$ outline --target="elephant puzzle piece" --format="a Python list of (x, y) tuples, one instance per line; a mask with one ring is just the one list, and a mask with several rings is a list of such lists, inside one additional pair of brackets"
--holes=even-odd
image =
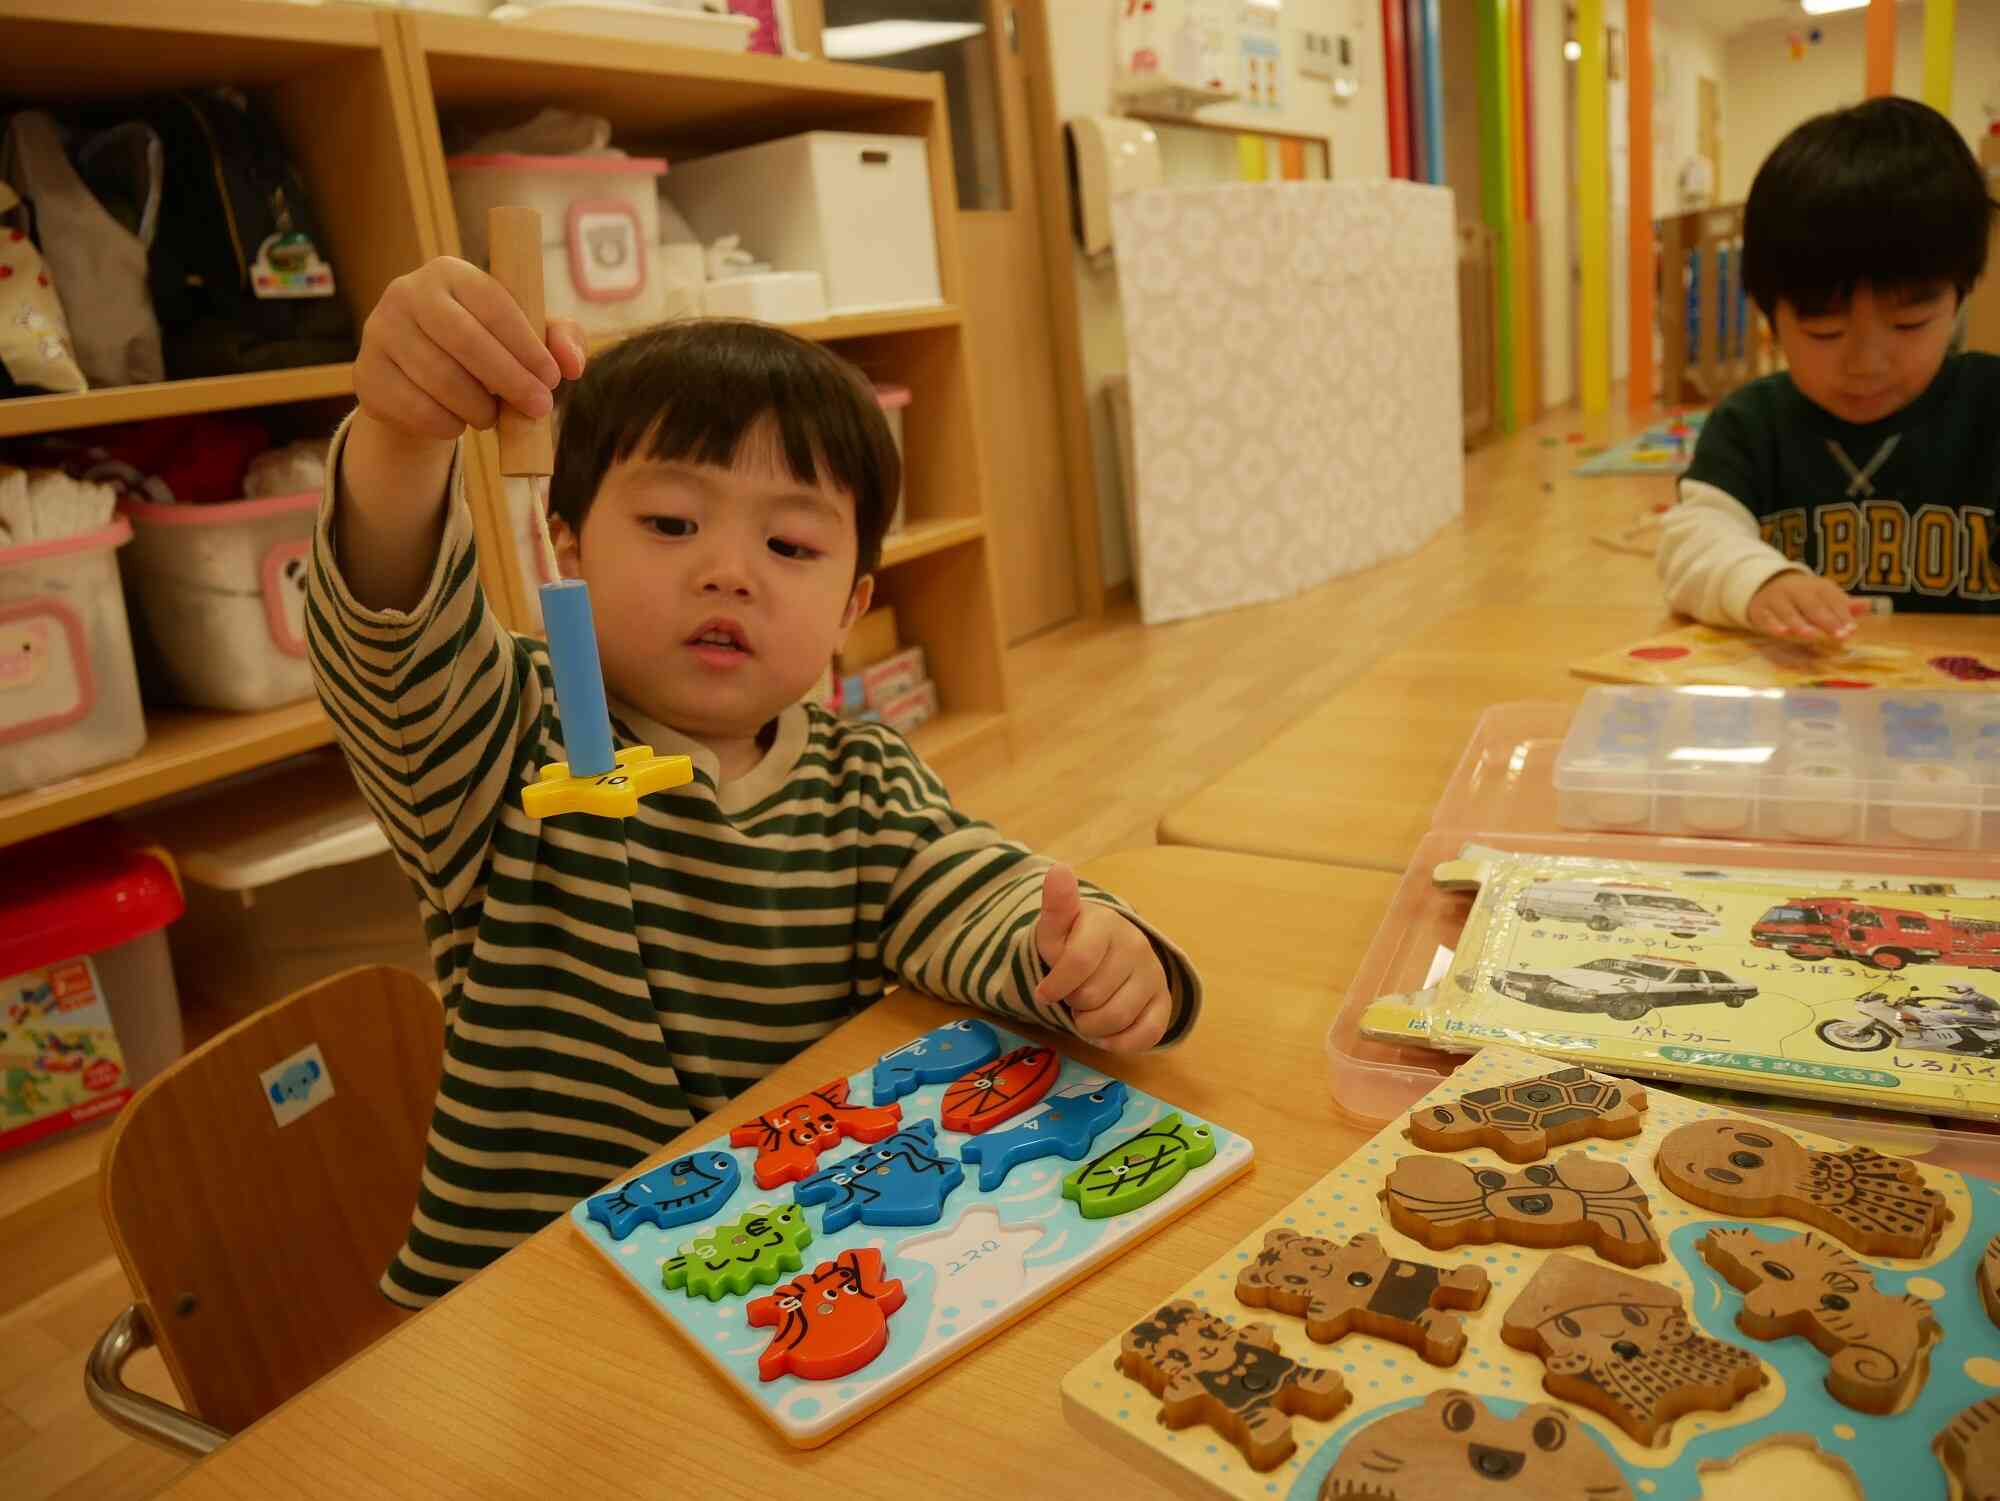
[(704, 1297), (711, 1301), (748, 1292), (753, 1285), (774, 1285), (783, 1274), (802, 1268), (801, 1250), (814, 1238), (803, 1210), (795, 1205), (778, 1206), (761, 1203), (753, 1205), (735, 1221), (718, 1225), (685, 1246), (662, 1266), (662, 1283), (668, 1291), (684, 1287), (690, 1297)]
[(1983, 1252), (1976, 1276), (1982, 1302), (1991, 1321), (2000, 1326), (2000, 1235), (1996, 1235), (1988, 1243)]
[(740, 1184), (741, 1170), (734, 1157), (724, 1152), (693, 1153), (637, 1176), (609, 1192), (588, 1199), (587, 1214), (604, 1225), (613, 1239), (622, 1241), (638, 1223), (647, 1221), (666, 1229), (702, 1219), (731, 1199)]
[(1188, 1172), (1211, 1161), (1215, 1154), (1214, 1135), (1207, 1125), (1189, 1126), (1176, 1112), (1124, 1141), (1068, 1175), (1063, 1181), (1062, 1196), (1077, 1203), (1080, 1214), (1087, 1219), (1107, 1218), (1134, 1211), (1161, 1198), (1181, 1182)]
[(1538, 1356), (1545, 1365), (1544, 1388), (1554, 1397), (1596, 1410), (1641, 1444), (1657, 1445), (1676, 1418), (1693, 1410), (1726, 1411), (1767, 1381), (1761, 1363), (1750, 1352), (1695, 1332), (1677, 1292), (1656, 1282), (1567, 1255), (1550, 1256), (1505, 1313), (1501, 1331), (1505, 1344)]
[(1184, 1299), (1166, 1304), (1123, 1335), (1118, 1369), (1162, 1400), (1161, 1419), (1172, 1430), (1205, 1423), (1222, 1434), (1242, 1452), (1253, 1469), (1266, 1472), (1282, 1463), (1295, 1449), (1291, 1416), (1332, 1419), (1350, 1399), (1337, 1373), (1303, 1365), (1280, 1353), (1273, 1328), (1259, 1322), (1240, 1328)]
[(1777, 1128), (1738, 1118), (1694, 1121), (1667, 1134), (1657, 1150), (1655, 1165), (1659, 1177), (1674, 1194), (1691, 1203), (1725, 1215), (1755, 1219), (1786, 1215), (1825, 1232), (1860, 1254), (1918, 1258), (1928, 1255), (1952, 1216), (1941, 1195), (1926, 1185), (1914, 1163), (1856, 1146), (1836, 1153), (1805, 1148)]
[(1870, 1270), (1830, 1240), (1810, 1232), (1767, 1241), (1748, 1229), (1715, 1229), (1702, 1236), (1696, 1246), (1710, 1266), (1747, 1297), (1736, 1323), (1747, 1335), (1763, 1341), (1801, 1334), (1831, 1360), (1826, 1385), (1836, 1400), (1861, 1412), (1886, 1415), (1920, 1390), (1927, 1374), (1929, 1350), (1943, 1334), (1929, 1303), (1912, 1295), (1891, 1296), (1878, 1290)]
[(888, 1344), (888, 1320), (906, 1301), (902, 1282), (885, 1277), (881, 1252), (871, 1247), (845, 1251), (746, 1306), (747, 1322), (754, 1327), (774, 1327), (771, 1343), (759, 1357), (759, 1379), (768, 1382), (787, 1374), (809, 1381), (836, 1380), (857, 1371), (877, 1357)]
[(1054, 1155), (1078, 1162), (1087, 1154), (1095, 1138), (1119, 1119), (1127, 1104), (1128, 1088), (1120, 1081), (1106, 1080), (1093, 1084), (1087, 1081), (1049, 1095), (1049, 1104), (1036, 1115), (1003, 1130), (971, 1139), (960, 1151), (961, 1159), (979, 1165), (979, 1191), (991, 1192), (998, 1188), (1012, 1168), (1024, 1162)]
[(848, 1137), (863, 1143), (878, 1141), (896, 1131), (902, 1118), (900, 1105), (864, 1107), (847, 1104), (848, 1081), (839, 1078), (781, 1107), (733, 1128), (728, 1139), (732, 1146), (755, 1146), (759, 1154), (753, 1167), (756, 1185), (768, 1190), (810, 1174), (816, 1168), (818, 1155)]
[(1956, 1483), (1961, 1501), (2000, 1501), (2000, 1397), (1988, 1397), (1960, 1411), (1933, 1439), (1932, 1448), (1941, 1466)]
[[(1617, 1465), (1589, 1429), (1552, 1404), (1528, 1404), (1510, 1418), (1497, 1417), (1478, 1397), (1458, 1389), (1445, 1389), (1431, 1393), (1421, 1404), (1380, 1418), (1349, 1437), (1318, 1492), (1319, 1501), (1374, 1501), (1378, 1498), (1436, 1501), (1465, 1492), (1489, 1501), (1632, 1501), (1632, 1493)], [(1504, 1489), (1494, 1492), (1480, 1481), (1497, 1483)]]
[(1666, 1257), (1652, 1222), (1647, 1195), (1624, 1166), (1574, 1151), (1553, 1164), (1538, 1164), (1516, 1172), (1474, 1167), (1452, 1159), (1420, 1155), (1400, 1157), (1380, 1192), (1392, 1226), (1433, 1250), (1448, 1250), (1462, 1244), (1503, 1243), (1545, 1249), (1584, 1245), (1621, 1266), (1634, 1267), (1662, 1262)]
[(1485, 1269), (1468, 1265), (1450, 1269), (1390, 1256), (1373, 1233), (1356, 1234), (1345, 1245), (1280, 1227), (1267, 1231), (1262, 1252), (1237, 1276), (1236, 1297), (1246, 1305), (1304, 1318), (1306, 1335), (1316, 1343), (1331, 1344), (1352, 1331), (1408, 1345), (1431, 1365), (1450, 1366), (1460, 1358), (1467, 1340), (1462, 1322), (1446, 1309), (1476, 1310), (1484, 1305), (1491, 1287)]
[(967, 1017), (941, 1026), (879, 1057), (872, 1074), (873, 1103), (877, 1106), (890, 1104), (926, 1084), (945, 1082), (995, 1059), (1000, 1052), (998, 1036), (988, 1023)]
[(1023, 1046), (981, 1066), (964, 1071), (945, 1089), (939, 1119), (946, 1130), (967, 1134), (982, 1133), (1035, 1105), (1047, 1094), (1060, 1073), (1061, 1059), (1047, 1047)]
[(857, 1220), (870, 1226), (921, 1226), (935, 1223), (941, 1216), (944, 1203), (964, 1180), (964, 1170), (957, 1160), (936, 1154), (936, 1122), (924, 1119), (809, 1176), (794, 1186), (794, 1199), (800, 1205), (825, 1204), (821, 1232), (830, 1236)]
[(1431, 1152), (1453, 1152), (1477, 1146), (1488, 1147), (1510, 1163), (1527, 1163), (1545, 1156), (1552, 1147), (1591, 1137), (1614, 1139), (1629, 1137), (1641, 1131), (1648, 1099), (1640, 1086), (1572, 1067), (1531, 1078), (1469, 1092), (1448, 1103), (1418, 1110), (1409, 1117), (1409, 1133), (1415, 1144)]

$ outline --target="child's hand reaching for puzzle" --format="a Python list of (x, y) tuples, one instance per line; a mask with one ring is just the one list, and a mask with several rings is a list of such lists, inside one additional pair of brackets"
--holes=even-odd
[(1842, 641), (1853, 633), (1855, 618), (1869, 613), (1870, 605), (1849, 595), (1826, 578), (1795, 570), (1788, 570), (1772, 577), (1753, 594), (1747, 613), (1749, 625), (1764, 635), (1807, 642), (1819, 640)]
[(1140, 1052), (1157, 1044), (1171, 1020), (1172, 1002), (1164, 969), (1148, 936), (1124, 916), (1103, 904), (1082, 902), (1076, 877), (1069, 867), (1056, 863), (1046, 874), (1035, 942), (1048, 972), (1034, 992), (1042, 1003), (1065, 1002), (1081, 1038), (1112, 1052)]

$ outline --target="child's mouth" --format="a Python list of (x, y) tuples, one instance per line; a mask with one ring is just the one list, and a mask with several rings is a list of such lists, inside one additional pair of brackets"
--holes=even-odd
[(702, 661), (711, 665), (726, 666), (742, 662), (751, 655), (740, 628), (733, 621), (713, 621), (705, 624), (687, 639), (686, 643)]

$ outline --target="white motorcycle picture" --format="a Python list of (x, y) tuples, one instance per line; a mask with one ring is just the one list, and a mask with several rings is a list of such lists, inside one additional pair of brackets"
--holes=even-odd
[(1854, 999), (1858, 1019), (1831, 1019), (1817, 1024), (1816, 1034), (1830, 1046), (1849, 1052), (1876, 1052), (1894, 1045), (1910, 1051), (1929, 1051), (2000, 1059), (2000, 1003), (1970, 985), (1948, 984), (1944, 995), (1911, 995), (1897, 999), (1884, 990), (1871, 990)]

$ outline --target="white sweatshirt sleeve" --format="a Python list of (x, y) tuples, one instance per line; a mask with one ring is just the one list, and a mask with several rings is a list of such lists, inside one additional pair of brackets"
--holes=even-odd
[(1758, 589), (1771, 578), (1784, 571), (1809, 571), (1763, 541), (1754, 513), (1724, 490), (1700, 481), (1681, 480), (1679, 502), (1663, 516), (1656, 564), (1669, 607), (1712, 625), (1746, 626), (1749, 603)]

